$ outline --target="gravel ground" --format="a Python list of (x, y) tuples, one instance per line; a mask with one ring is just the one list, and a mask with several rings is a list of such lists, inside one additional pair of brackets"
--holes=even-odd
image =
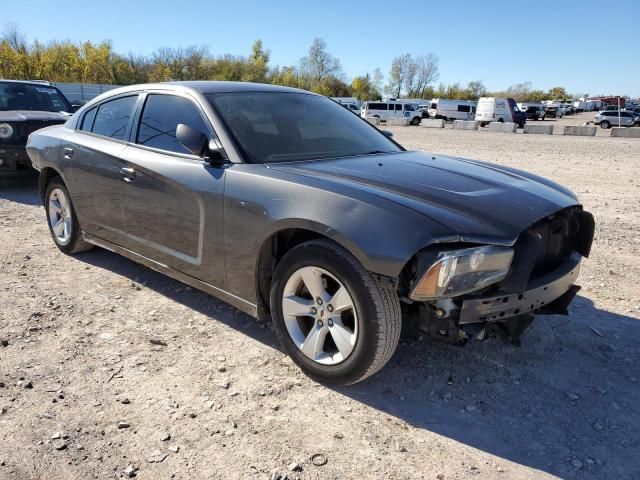
[(308, 380), (280, 350), (271, 329), (217, 300), (99, 248), (73, 257), (60, 254), (50, 239), (32, 178), (0, 184), (0, 479), (141, 478), (272, 479), (285, 474), (290, 479), (449, 479), (640, 478), (640, 390), (638, 366), (640, 359), (640, 214), (640, 141), (599, 137), (530, 136), (396, 127), (395, 138), (407, 147), (486, 160), (524, 168), (565, 184), (577, 192), (598, 223), (592, 258), (584, 262), (580, 283), (584, 285), (569, 316), (538, 317), (518, 349), (493, 340), (460, 348), (406, 336), (389, 365), (375, 377), (350, 388), (330, 389)]

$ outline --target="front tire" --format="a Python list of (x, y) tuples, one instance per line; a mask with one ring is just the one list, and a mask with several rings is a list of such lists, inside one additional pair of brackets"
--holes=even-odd
[(59, 177), (50, 181), (47, 187), (45, 197), (45, 206), (47, 217), (47, 221), (52, 238), (57, 247), (63, 252), (67, 254), (78, 253), (92, 249), (94, 246), (84, 241), (82, 237), (82, 232), (71, 199), (71, 197), (66, 187)]
[(610, 127), (610, 123), (607, 121), (602, 121), (600, 124), (601, 128), (604, 129), (608, 129)]
[(271, 314), (276, 333), (284, 349), (304, 372), (316, 381), (337, 386), (356, 383), (376, 373), (390, 360), (398, 344), (401, 327), (401, 318), (399, 298), (396, 291), (383, 286), (349, 253), (339, 246), (327, 240), (314, 240), (295, 247), (282, 258), (275, 271), (270, 296)]

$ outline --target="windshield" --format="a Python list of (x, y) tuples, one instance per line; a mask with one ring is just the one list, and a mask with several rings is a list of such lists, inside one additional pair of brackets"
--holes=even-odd
[(210, 94), (206, 95), (250, 163), (266, 163), (319, 159), (402, 151), (402, 149), (375, 128), (338, 104), (322, 96), (300, 93), (278, 92), (239, 92)]
[(21, 110), (59, 112), (72, 112), (71, 106), (63, 95), (55, 88), (45, 84), (41, 85), (7, 82), (0, 82), (0, 111)]

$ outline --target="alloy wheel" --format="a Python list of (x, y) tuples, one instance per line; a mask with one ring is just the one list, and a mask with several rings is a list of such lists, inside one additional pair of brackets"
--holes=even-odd
[(322, 365), (335, 365), (344, 361), (354, 350), (358, 336), (358, 320), (354, 301), (342, 282), (327, 270), (314, 266), (307, 266), (297, 270), (287, 279), (282, 298), (282, 312), (287, 331), (294, 344), (305, 356)]
[(51, 191), (48, 204), (48, 212), (49, 222), (56, 240), (61, 244), (67, 244), (71, 238), (72, 226), (71, 206), (66, 194), (60, 189), (56, 188)]

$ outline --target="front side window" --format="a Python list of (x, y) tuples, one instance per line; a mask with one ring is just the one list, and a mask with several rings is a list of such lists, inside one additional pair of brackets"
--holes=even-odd
[(193, 102), (183, 97), (173, 95), (151, 94), (146, 99), (139, 124), (136, 143), (141, 145), (177, 153), (192, 154), (176, 140), (176, 129), (178, 124), (185, 124), (204, 134), (208, 135), (209, 131), (198, 109)]
[(390, 140), (377, 129), (332, 101), (324, 97), (305, 93), (273, 92), (232, 92), (206, 95), (249, 162), (254, 163), (264, 163), (309, 160), (402, 151), (400, 147)]
[(108, 101), (99, 105), (93, 125), (92, 132), (101, 135), (120, 140), (125, 140), (128, 124), (134, 110), (138, 96), (134, 95), (132, 96), (123, 97)]

